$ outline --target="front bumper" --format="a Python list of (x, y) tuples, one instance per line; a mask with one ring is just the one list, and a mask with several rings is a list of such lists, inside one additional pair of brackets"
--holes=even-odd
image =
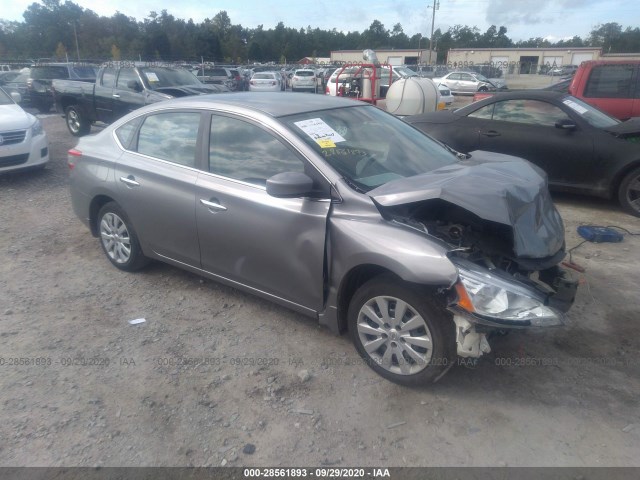
[(24, 141), (15, 144), (0, 146), (0, 173), (11, 172), (41, 167), (48, 163), (49, 159), (48, 139), (46, 133), (42, 133), (34, 137), (31, 134), (31, 129), (28, 128)]

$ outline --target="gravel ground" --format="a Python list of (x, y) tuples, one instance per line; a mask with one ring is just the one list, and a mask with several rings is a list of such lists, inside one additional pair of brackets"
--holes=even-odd
[[(356, 466), (507, 466), (640, 466), (640, 356), (639, 237), (626, 237), (622, 244), (585, 244), (573, 253), (574, 261), (586, 267), (579, 294), (565, 327), (548, 330), (515, 332), (492, 342), (493, 351), (472, 368), (458, 364), (438, 384), (411, 390), (387, 382), (359, 362), (348, 337), (337, 337), (298, 314), (167, 265), (155, 264), (137, 275), (120, 272), (105, 259), (98, 243), (70, 210), (66, 151), (76, 144), (59, 117), (50, 114), (42, 119), (51, 143), (51, 163), (44, 171), (0, 176), (0, 439), (0, 466)], [(582, 223), (616, 225), (639, 232), (640, 220), (626, 215), (613, 203), (559, 194), (556, 200), (565, 220), (568, 246), (580, 243), (574, 229)], [(127, 320), (145, 317), (146, 322), (132, 327)]]

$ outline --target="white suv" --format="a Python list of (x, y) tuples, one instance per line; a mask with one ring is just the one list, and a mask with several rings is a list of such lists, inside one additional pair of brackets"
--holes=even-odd
[(291, 80), (291, 87), (292, 91), (305, 90), (316, 90), (316, 77), (314, 69), (298, 69), (294, 71), (293, 76)]

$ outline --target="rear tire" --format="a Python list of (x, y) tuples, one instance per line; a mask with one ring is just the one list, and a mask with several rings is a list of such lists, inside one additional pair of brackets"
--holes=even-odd
[(622, 181), (618, 193), (619, 201), (622, 207), (629, 213), (640, 218), (640, 168), (636, 168), (627, 174)]
[(449, 313), (427, 292), (411, 284), (404, 282), (390, 274), (376, 277), (362, 285), (352, 297), (348, 312), (349, 333), (358, 353), (376, 373), (393, 382), (408, 386), (415, 386), (437, 381), (453, 364), (456, 358), (455, 331), (454, 324)]
[(126, 214), (116, 202), (109, 202), (100, 209), (97, 219), (97, 228), (100, 239), (100, 243), (105, 254), (111, 263), (120, 270), (131, 272), (136, 271), (147, 265), (150, 261), (143, 253), (136, 234), (131, 223)]
[(73, 105), (66, 108), (65, 115), (65, 119), (69, 132), (74, 136), (79, 137), (88, 134), (90, 131), (91, 126), (85, 117), (76, 105)]

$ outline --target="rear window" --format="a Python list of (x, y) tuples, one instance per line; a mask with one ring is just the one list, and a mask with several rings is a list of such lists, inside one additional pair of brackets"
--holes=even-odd
[(297, 71), (296, 71), (295, 75), (301, 77), (310, 77), (314, 76), (314, 72), (313, 71), (303, 70), (299, 70)]
[(631, 88), (634, 69), (634, 65), (601, 65), (593, 67), (585, 89), (584, 96), (588, 98), (632, 98)]
[(44, 66), (40, 67), (32, 67), (31, 72), (31, 79), (65, 79), (69, 78), (69, 75), (67, 67), (61, 66)]
[(275, 77), (276, 76), (272, 73), (259, 73), (261, 72), (254, 74), (253, 79), (269, 79), (273, 80)]

